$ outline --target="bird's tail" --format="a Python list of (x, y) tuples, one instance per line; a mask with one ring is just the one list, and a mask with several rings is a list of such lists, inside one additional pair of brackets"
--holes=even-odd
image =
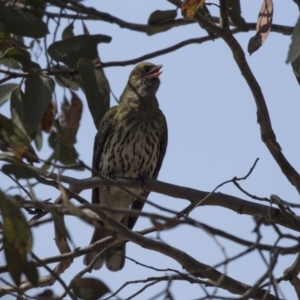
[(126, 247), (124, 242), (121, 246), (115, 247), (110, 250), (106, 255), (105, 260), (106, 258), (106, 266), (109, 270), (114, 271), (118, 271), (122, 269), (124, 267), (125, 261)]
[[(111, 249), (99, 257), (95, 263), (94, 262), (93, 268), (96, 270), (100, 269), (103, 265), (105, 259), (107, 268), (112, 271), (117, 271), (121, 270), (124, 266), (125, 262), (125, 244), (120, 245), (122, 246), (118, 246)], [(95, 229), (93, 236), (91, 240), (91, 244), (108, 236), (112, 235), (112, 232), (103, 228), (99, 229)], [(105, 246), (98, 248), (97, 250), (87, 254), (84, 257), (84, 261), (83, 261), (85, 265), (89, 265), (97, 254), (103, 250)]]
[[(102, 239), (110, 235), (108, 231), (103, 228), (101, 229), (95, 229), (94, 233), (91, 240), (90, 244), (92, 244), (97, 241)], [(84, 256), (84, 260), (83, 261), (85, 265), (89, 265), (97, 254), (101, 251), (102, 251), (104, 247), (102, 247), (94, 251), (89, 253)], [(103, 265), (104, 261), (104, 256), (100, 256), (92, 267), (96, 270), (100, 269)]]

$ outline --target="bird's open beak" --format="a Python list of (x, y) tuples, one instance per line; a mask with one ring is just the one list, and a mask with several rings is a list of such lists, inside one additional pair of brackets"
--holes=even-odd
[(161, 73), (162, 75), (162, 71), (159, 70), (162, 68), (162, 65), (156, 65), (158, 66), (154, 66), (153, 69), (152, 67), (150, 71), (145, 74), (145, 78), (148, 79), (158, 78)]

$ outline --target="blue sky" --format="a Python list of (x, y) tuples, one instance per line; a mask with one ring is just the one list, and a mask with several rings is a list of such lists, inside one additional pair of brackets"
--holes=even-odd
[[(234, 61), (231, 53), (225, 42), (219, 40), (187, 46), (179, 50), (150, 60), (156, 64), (163, 64), (160, 87), (157, 96), (168, 123), (169, 133), (169, 143), (165, 159), (159, 176), (160, 180), (205, 191), (211, 191), (219, 184), (236, 176), (245, 176), (256, 158), (261, 158), (253, 173), (242, 185), (249, 193), (263, 197), (275, 194), (288, 201), (299, 203), (299, 194), (287, 180), (261, 140), (253, 96)], [(263, 47), (251, 56), (246, 54), (247, 60), (262, 89), (267, 103), (274, 131), (286, 157), (296, 170), (300, 170), (299, 150), (300, 146), (299, 130), (300, 126), (300, 89), (290, 66), (285, 63), (291, 37), (271, 32)], [(102, 62), (128, 60), (167, 47), (190, 38), (206, 36), (206, 32), (196, 24), (173, 29), (164, 33), (150, 36), (120, 28), (116, 25), (98, 21), (86, 23), (91, 34), (105, 34), (113, 37), (112, 43), (98, 46)], [(184, 225), (160, 234), (162, 240), (188, 253), (198, 260), (212, 266), (224, 260), (221, 244), (229, 258), (245, 248), (219, 238), (215, 239), (203, 230)], [(222, 208), (203, 206), (194, 210), (189, 217), (243, 238), (255, 241), (256, 236), (253, 232), (255, 225), (252, 217), (237, 214)], [(168, 1), (116, 1), (83, 1), (83, 4), (134, 23), (146, 23), (151, 12), (157, 9), (174, 9)], [(229, 276), (251, 285), (265, 272), (266, 267), (258, 253), (254, 253), (229, 264), (226, 271)], [(108, 272), (105, 268), (88, 275), (102, 279), (113, 291), (126, 281), (164, 275), (139, 266), (127, 260), (124, 270), (117, 273)], [(87, 164), (91, 163), (93, 138), (96, 132), (84, 95), (80, 93), (84, 108), (76, 146), (82, 160)], [(160, 268), (183, 269), (173, 260), (129, 243), (127, 247), (127, 255), (141, 262)], [(50, 224), (34, 230), (34, 251), (42, 258), (59, 254), (54, 242), (54, 231)], [(300, 12), (293, 1), (274, 1), (274, 12), (273, 23), (294, 26)], [(74, 218), (67, 218), (67, 227), (77, 247), (89, 244), (93, 228)], [(134, 66), (106, 68), (105, 72), (115, 95), (119, 96), (125, 87), (129, 73)], [(193, 299), (204, 295), (199, 286), (186, 283), (176, 282), (172, 286), (171, 291), (175, 299)], [(247, 22), (256, 22), (262, 0), (241, 1), (243, 15)], [(175, 210), (183, 209), (189, 202), (152, 193), (149, 198), (156, 203)], [(292, 264), (294, 256), (281, 256), (274, 272), (275, 277), (281, 276), (286, 268)], [(61, 277), (67, 282), (83, 268), (82, 259), (78, 258)], [(147, 299), (164, 289), (167, 283), (163, 282), (148, 289), (136, 299)], [(38, 197), (55, 199), (58, 195), (57, 191), (40, 187), (35, 190)], [(273, 244), (277, 237), (272, 229), (264, 226), (262, 242)], [(253, 36), (254, 31), (235, 35), (246, 53), (249, 38)], [(287, 281), (280, 284), (285, 299), (296, 298), (293, 289)], [(249, 200), (231, 184), (222, 187), (219, 191)], [(134, 283), (120, 293), (121, 298), (127, 298), (142, 286)], [(140, 218), (134, 230), (139, 230), (152, 226), (148, 218)], [(89, 172), (71, 172), (70, 174), (79, 178), (89, 177)], [(44, 137), (45, 149), (38, 154), (45, 159), (50, 155)], [(13, 184), (0, 174), (3, 189)], [(75, 23), (75, 33), (82, 34), (81, 20)], [(63, 91), (56, 88), (57, 101), (62, 101)], [(62, 292), (61, 286), (57, 283), (52, 287), (58, 294)], [(161, 213), (147, 204), (144, 211)], [(90, 200), (90, 191), (85, 191), (82, 196)], [(8, 113), (8, 105), (4, 105), (2, 114)], [(218, 14), (217, 8), (212, 7), (213, 16)], [(52, 35), (54, 28), (53, 23), (49, 28)], [(290, 233), (288, 229), (282, 228), (283, 233)], [(281, 245), (292, 245), (289, 240)], [(224, 290), (219, 295), (228, 295)]]

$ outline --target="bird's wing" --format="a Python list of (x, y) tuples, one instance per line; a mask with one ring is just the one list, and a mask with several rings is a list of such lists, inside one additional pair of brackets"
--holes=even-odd
[[(163, 117), (165, 132), (163, 139), (161, 140), (160, 147), (160, 153), (158, 161), (153, 177), (155, 179), (157, 178), (166, 152), (168, 140), (168, 133), (166, 120), (164, 116)], [(135, 198), (131, 206), (131, 209), (138, 210), (142, 210), (143, 207), (145, 202)], [(133, 228), (138, 218), (139, 217), (129, 216), (127, 220), (122, 223), (127, 223), (126, 225), (129, 229)], [(142, 193), (139, 195), (145, 199), (147, 199), (148, 196), (150, 192), (146, 191)]]
[(166, 152), (168, 140), (168, 132), (166, 120), (163, 114), (163, 120), (164, 124), (165, 132), (163, 139), (161, 142), (160, 147), (160, 153), (158, 161), (153, 177), (155, 179), (157, 178), (163, 161)]
[[(92, 176), (97, 176), (97, 172), (99, 171), (99, 165), (102, 152), (104, 144), (111, 127), (113, 117), (116, 113), (117, 109), (117, 105), (109, 109), (106, 113), (101, 120), (98, 131), (95, 137), (94, 144), (93, 154), (92, 167), (94, 171), (92, 171)], [(92, 203), (100, 203), (99, 195), (99, 191), (97, 187), (92, 190)]]

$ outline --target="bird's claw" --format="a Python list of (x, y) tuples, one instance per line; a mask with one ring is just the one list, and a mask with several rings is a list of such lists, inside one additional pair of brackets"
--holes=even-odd
[(147, 178), (146, 175), (140, 175), (136, 178), (136, 182), (141, 184), (142, 186), (144, 184)]

